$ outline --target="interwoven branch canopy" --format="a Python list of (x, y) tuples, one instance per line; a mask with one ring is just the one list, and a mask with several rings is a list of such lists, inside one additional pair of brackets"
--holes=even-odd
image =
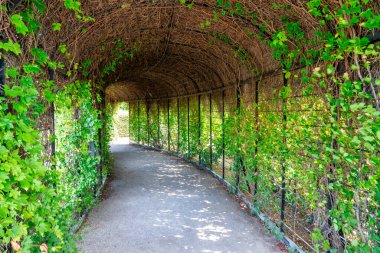
[[(302, 28), (311, 36), (316, 21), (309, 13), (304, 1), (284, 0), (250, 1), (240, 2), (245, 10), (250, 11), (253, 18), (249, 19), (242, 15), (218, 15), (218, 22), (213, 22), (217, 10), (213, 1), (195, 1), (191, 8), (176, 1), (140, 1), (104, 0), (102, 1), (83, 1), (83, 9), (86, 14), (95, 18), (95, 22), (85, 23), (76, 21), (74, 14), (62, 8), (58, 1), (49, 2), (46, 22), (64, 22), (72, 25), (65, 25), (60, 33), (51, 33), (51, 31), (44, 31), (52, 50), (56, 49), (59, 41), (65, 41), (73, 53), (77, 51), (76, 61), (83, 61), (90, 59), (92, 63), (89, 69), (90, 76), (95, 80), (100, 80), (100, 75), (105, 66), (110, 63), (115, 47), (114, 42), (120, 38), (132, 49), (138, 44), (138, 49), (133, 59), (124, 59), (123, 64), (117, 65), (116, 71), (104, 78), (108, 86), (107, 92), (113, 101), (119, 101), (187, 95), (211, 90), (230, 85), (237, 85), (240, 81), (271, 72), (280, 67), (272, 58), (271, 50), (265, 41), (265, 37), (269, 38), (282, 24), (279, 17), (286, 15), (300, 22)], [(274, 2), (292, 6), (292, 13), (285, 13), (284, 8), (272, 9)], [(242, 65), (242, 59), (235, 55), (239, 48), (249, 57)], [(201, 26), (208, 19), (212, 25)], [(223, 35), (224, 41), (214, 35)]]

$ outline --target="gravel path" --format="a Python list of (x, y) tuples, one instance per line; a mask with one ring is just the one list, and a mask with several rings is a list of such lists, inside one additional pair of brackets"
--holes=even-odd
[(78, 243), (80, 249), (87, 253), (107, 252), (118, 253), (171, 253), (194, 252), (198, 253), (251, 252), (263, 253), (270, 252), (282, 252), (276, 247), (277, 241), (268, 234), (256, 218), (250, 216), (242, 211), (238, 203), (232, 199), (218, 181), (206, 173), (179, 159), (159, 152), (144, 149), (138, 146), (117, 144), (112, 146), (115, 162), (113, 177), (108, 190), (108, 197), (92, 210), (80, 233), (83, 239)]

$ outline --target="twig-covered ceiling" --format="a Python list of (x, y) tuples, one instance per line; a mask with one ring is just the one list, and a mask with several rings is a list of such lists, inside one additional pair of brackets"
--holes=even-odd
[[(103, 79), (108, 87), (107, 92), (114, 101), (128, 100), (188, 95), (237, 84), (255, 76), (271, 72), (280, 67), (273, 59), (271, 50), (264, 38), (269, 38), (282, 26), (281, 17), (285, 15), (294, 20), (298, 20), (304, 30), (308, 32), (308, 36), (313, 36), (315, 21), (302, 0), (271, 0), (239, 1), (243, 9), (252, 15), (229, 14), (221, 15), (221, 11), (212, 0), (196, 1), (181, 5), (177, 0), (163, 1), (134, 1), (112, 0), (82, 1), (84, 14), (92, 17), (96, 20), (84, 23), (77, 21), (73, 13), (63, 8), (57, 0), (47, 2), (46, 22), (62, 22), (66, 24), (59, 33), (44, 31), (45, 40), (51, 50), (55, 51), (59, 44), (66, 43), (70, 52), (76, 52), (75, 61), (80, 62), (91, 60), (91, 64), (88, 70), (90, 77), (97, 81)], [(115, 59), (115, 48), (118, 40), (122, 41), (124, 49), (135, 50), (133, 58), (124, 56), (121, 64), (117, 64), (115, 71), (107, 75), (102, 75), (104, 68)], [(275, 2), (290, 8), (272, 8)], [(239, 51), (246, 56), (245, 60), (239, 55)]]

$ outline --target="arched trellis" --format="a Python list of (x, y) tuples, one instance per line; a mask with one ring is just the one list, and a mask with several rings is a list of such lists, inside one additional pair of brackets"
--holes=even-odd
[[(295, 104), (287, 104), (287, 98), (281, 98), (279, 90), (298, 85), (294, 90), (295, 99), (306, 100), (301, 84), (284, 77), (279, 64), (270, 57), (272, 51), (266, 42), (284, 25), (278, 19), (284, 12), (286, 8), (272, 8), (270, 0), (259, 4), (251, 1), (235, 3), (244, 5), (246, 9), (254, 11), (257, 16), (255, 22), (242, 15), (226, 15), (211, 25), (206, 25), (204, 19), (212, 19), (214, 10), (222, 9), (207, 1), (194, 3), (193, 10), (173, 2), (145, 3), (123, 3), (113, 1), (98, 3), (85, 2), (84, 9), (95, 16), (95, 22), (86, 24), (72, 21), (61, 34), (54, 34), (49, 38), (42, 32), (41, 39), (49, 50), (54, 51), (57, 47), (57, 42), (66, 42), (73, 54), (69, 61), (80, 62), (90, 59), (93, 64), (88, 71), (91, 79), (102, 82), (107, 89), (108, 97), (113, 101), (128, 101), (132, 104), (137, 101), (138, 105), (138, 123), (140, 123), (141, 110), (149, 112), (150, 105), (156, 103), (158, 108), (158, 133), (162, 124), (167, 123), (167, 149), (172, 149), (170, 133), (173, 124), (170, 120), (173, 108), (177, 107), (177, 128), (184, 122), (179, 117), (181, 105), (185, 105), (181, 112), (187, 112), (187, 121), (188, 151), (198, 152), (198, 162), (202, 163), (208, 160), (210, 167), (213, 167), (214, 154), (213, 149), (213, 105), (222, 102), (218, 106), (218, 117), (222, 116), (223, 124), (225, 113), (240, 115), (244, 109), (242, 104), (250, 95), (254, 105), (263, 107), (254, 111), (256, 125), (254, 129), (259, 133), (259, 117), (265, 118), (269, 112), (273, 114), (272, 122), (282, 139), (277, 145), (284, 147), (293, 136), (282, 135), (287, 131), (287, 125), (291, 119), (288, 114), (293, 109), (301, 114), (306, 109), (298, 110), (291, 107)], [(105, 77), (100, 74), (105, 66), (111, 62), (115, 39), (126, 36), (133, 42), (138, 41), (142, 46), (135, 55), (135, 60), (127, 60), (115, 68), (116, 73)], [(288, 18), (299, 23), (307, 38), (313, 38), (315, 19), (308, 11), (303, 1), (283, 1), (278, 3), (290, 5), (294, 10)], [(284, 230), (286, 221), (284, 196), (290, 196), (284, 189), (289, 186), (288, 166), (281, 157), (277, 162), (281, 164), (277, 178), (281, 178), (280, 184), (273, 179), (274, 192), (281, 195), (280, 227)], [(235, 57), (230, 53), (237, 48), (249, 53), (249, 60), (257, 69), (257, 73), (250, 72), (247, 66), (241, 64), (239, 57)], [(243, 153), (237, 152), (234, 159), (242, 169), (236, 177), (236, 185), (249, 172), (242, 160)], [(57, 2), (51, 1), (45, 20), (51, 21), (55, 13), (62, 11), (62, 17), (70, 20), (72, 15), (59, 8), (52, 10)], [(209, 125), (209, 142), (210, 150), (208, 159), (204, 159), (204, 136), (201, 130)], [(222, 132), (223, 171), (226, 162), (224, 132)], [(331, 85), (333, 99), (339, 99), (339, 91), (336, 86)], [(334, 198), (329, 194), (327, 212), (331, 211)], [(248, 192), (258, 191), (258, 186), (247, 185)], [(334, 233), (344, 239), (338, 239), (338, 244), (347, 244), (342, 234)], [(333, 138), (333, 153), (338, 149), (337, 140)], [(249, 33), (259, 33), (263, 37), (263, 41), (256, 36), (250, 37)], [(367, 37), (374, 42), (378, 39), (378, 33)], [(374, 88), (374, 104), (379, 107), (376, 91)], [(333, 22), (327, 22), (326, 31), (332, 30)], [(209, 112), (209, 121), (205, 122), (200, 120)], [(337, 63), (338, 73), (344, 69), (341, 63)], [(285, 70), (293, 74), (297, 74), (297, 68)], [(138, 142), (142, 136), (143, 128), (139, 127)], [(215, 39), (216, 35), (226, 35), (228, 40), (223, 41), (223, 36)], [(276, 157), (278, 151), (272, 153), (267, 157)], [(331, 6), (339, 5), (337, 1), (332, 1)], [(194, 125), (198, 127), (197, 131), (190, 130)], [(239, 132), (242, 128), (239, 124), (235, 129)], [(327, 222), (331, 228), (331, 218), (327, 218)], [(152, 27), (146, 24), (147, 20), (153, 23)], [(340, 116), (334, 115), (333, 119), (338, 121)], [(335, 162), (332, 158), (331, 166), (335, 166)], [(265, 31), (258, 24), (265, 25)], [(118, 22), (124, 17), (126, 22)], [(62, 56), (58, 60), (67, 61)], [(327, 179), (328, 185), (334, 181)], [(287, 46), (292, 47), (293, 40)], [(73, 35), (67, 36), (68, 30)], [(225, 103), (226, 96), (230, 102)], [(329, 237), (330, 243), (335, 240)], [(311, 101), (317, 96), (313, 94)], [(368, 34), (360, 33), (362, 37)], [(166, 115), (168, 120), (162, 120)], [(99, 50), (103, 46), (105, 50)]]
[[(82, 59), (90, 58), (95, 55), (94, 70), (98, 70), (96, 60), (106, 61), (110, 51), (99, 52), (97, 44), (101, 41), (107, 45), (124, 34), (131, 39), (139, 39), (143, 45), (141, 50), (141, 54), (137, 53), (138, 63), (131, 61), (126, 62), (127, 66), (138, 72), (139, 67), (143, 72), (146, 67), (143, 60), (146, 56), (150, 57), (156, 53), (156, 63), (162, 64), (160, 59), (163, 53), (169, 52), (164, 58), (170, 58), (170, 51), (179, 51), (179, 57), (189, 57), (190, 62), (194, 63), (194, 68), (201, 68), (197, 62), (205, 56), (209, 55), (215, 59), (210, 58), (203, 60), (205, 65), (210, 67), (212, 74), (218, 79), (217, 83), (224, 85), (229, 82), (254, 76), (254, 74), (241, 67), (238, 59), (231, 57), (231, 45), (223, 43), (212, 37), (211, 34), (225, 34), (235, 43), (250, 52), (251, 59), (261, 73), (270, 71), (277, 68), (277, 64), (269, 58), (270, 50), (265, 43), (256, 38), (250, 40), (247, 35), (249, 30), (253, 33), (263, 33), (255, 23), (245, 17), (239, 15), (219, 17), (219, 21), (203, 30), (199, 26), (204, 18), (211, 19), (215, 9), (211, 3), (203, 2), (195, 2), (192, 9), (176, 3), (160, 3), (151, 5), (144, 3), (137, 5), (132, 3), (120, 6), (115, 2), (108, 5), (102, 2), (101, 6), (107, 12), (107, 16), (95, 15), (95, 22), (86, 27), (81, 27), (71, 29), (78, 32), (73, 32), (71, 38), (66, 38), (70, 45), (78, 51)], [(210, 82), (196, 84), (202, 86), (202, 91), (208, 90)], [(89, 10), (96, 10), (96, 3), (88, 6)], [(169, 69), (173, 66), (171, 62), (161, 69)], [(113, 23), (123, 16), (124, 22)], [(110, 83), (115, 76), (111, 76), (106, 82)], [(209, 45), (210, 40), (215, 42), (216, 46)], [(198, 73), (205, 73), (210, 72), (203, 69)], [(190, 56), (187, 52), (194, 51), (194, 55)], [(117, 80), (122, 82), (121, 78), (129, 78), (119, 76)], [(270, 63), (262, 64), (270, 59)], [(126, 68), (122, 65), (120, 70)], [(157, 80), (153, 82), (159, 83), (161, 81)], [(84, 28), (86, 32), (80, 32)], [(263, 35), (269, 37), (269, 33)], [(149, 40), (155, 37), (155, 41)], [(156, 40), (162, 38), (161, 42)], [(105, 37), (98, 39), (105, 34)]]

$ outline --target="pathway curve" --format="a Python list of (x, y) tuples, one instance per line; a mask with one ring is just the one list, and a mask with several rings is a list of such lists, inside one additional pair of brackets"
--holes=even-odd
[(198, 253), (251, 252), (263, 253), (270, 252), (281, 252), (276, 247), (276, 240), (268, 234), (256, 218), (250, 216), (240, 208), (239, 204), (232, 199), (218, 181), (205, 172), (199, 170), (178, 158), (166, 155), (156, 151), (149, 150), (133, 145), (123, 145), (119, 144), (111, 146), (115, 161), (113, 178), (110, 183), (108, 197), (92, 210), (86, 223), (80, 231), (83, 240), (79, 242), (79, 248), (86, 253), (108, 252), (117, 253), (171, 253), (194, 252)]

